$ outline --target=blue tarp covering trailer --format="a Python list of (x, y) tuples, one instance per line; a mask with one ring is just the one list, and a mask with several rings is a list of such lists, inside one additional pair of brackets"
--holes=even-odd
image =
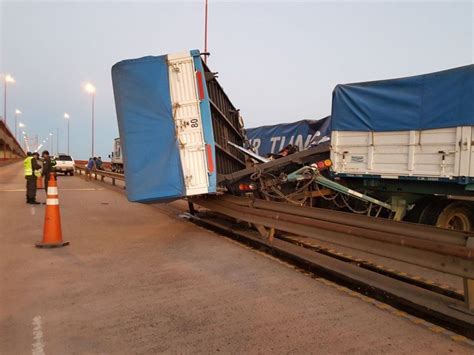
[(113, 66), (112, 75), (118, 123), (124, 159), (127, 190), (127, 194), (130, 200), (145, 202), (158, 198), (169, 199), (181, 197), (184, 192), (183, 173), (181, 167), (181, 162), (172, 114), (173, 109), (171, 103), (167, 60), (166, 56), (148, 57), (122, 61)]
[(230, 102), (217, 81), (215, 75), (211, 73), (203, 61), (199, 50), (159, 56), (153, 56), (121, 61), (112, 67), (112, 77), (118, 123), (124, 161), (127, 196), (131, 201), (144, 202), (153, 202), (166, 201), (188, 196), (218, 192), (217, 174), (228, 173), (245, 167), (244, 159), (241, 153), (227, 144), (228, 140), (242, 147), (244, 141), (239, 112)]
[(332, 131), (390, 131), (421, 130), (461, 126), (474, 126), (474, 65), (460, 67), (433, 73), (397, 79), (338, 85), (334, 88), (332, 104), (332, 120), (331, 127)]
[(290, 144), (298, 146), (300, 151), (317, 144), (321, 140), (325, 141), (330, 138), (330, 116), (317, 120), (302, 120), (290, 123), (285, 123), (273, 125), (269, 125), (246, 129), (247, 135), (250, 145), (254, 147), (257, 154), (264, 156), (271, 154), (275, 154)]

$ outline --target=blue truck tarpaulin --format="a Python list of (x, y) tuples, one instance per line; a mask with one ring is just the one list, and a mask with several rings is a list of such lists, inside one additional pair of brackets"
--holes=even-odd
[(336, 131), (392, 131), (432, 129), (474, 125), (474, 64), (434, 73), (404, 78), (369, 82), (339, 85), (333, 91), (331, 130)]
[(128, 200), (133, 201), (144, 202), (177, 198), (182, 196), (185, 188), (177, 139), (175, 131), (169, 87), (167, 56), (150, 57), (122, 61), (114, 65), (112, 69), (112, 77), (116, 109), (125, 167), (125, 175)]
[(250, 128), (246, 129), (247, 136), (249, 140), (250, 145), (254, 147), (257, 154), (264, 156), (268, 154), (275, 154), (290, 144), (298, 146), (301, 151), (316, 143), (323, 138), (329, 138), (330, 135), (329, 128), (330, 117), (329, 116), (319, 120), (304, 120), (288, 123)]

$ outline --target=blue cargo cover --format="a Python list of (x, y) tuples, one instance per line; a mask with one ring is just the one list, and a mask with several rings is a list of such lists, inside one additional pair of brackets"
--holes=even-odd
[(177, 139), (176, 138), (169, 87), (167, 56), (149, 56), (144, 58), (122, 61), (112, 66), (112, 78), (118, 123), (124, 159), (125, 174), (128, 200), (133, 201), (145, 202), (178, 198), (183, 195), (185, 188)]
[(434, 73), (398, 79), (339, 85), (333, 90), (332, 113), (332, 122), (331, 127), (333, 131), (391, 131), (431, 129), (474, 125), (474, 64), (457, 68)]
[(302, 120), (290, 123), (285, 123), (246, 129), (247, 137), (251, 145), (255, 147), (257, 154), (264, 156), (270, 153), (275, 154), (277, 153), (289, 144), (297, 145), (300, 150), (307, 149), (310, 145), (314, 145), (325, 137), (329, 138), (330, 134), (329, 129), (330, 116), (317, 120)]

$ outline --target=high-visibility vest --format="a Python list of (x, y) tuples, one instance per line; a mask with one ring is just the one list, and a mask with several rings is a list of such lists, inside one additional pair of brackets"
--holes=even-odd
[(37, 177), (41, 177), (41, 171), (42, 170), (38, 169), (34, 171), (34, 175)]
[(33, 176), (40, 177), (41, 175), (41, 170), (38, 169), (33, 171), (32, 161), (33, 157), (26, 157), (24, 161), (24, 175), (27, 176)]
[(33, 171), (32, 162), (33, 157), (26, 157), (24, 161), (24, 175), (27, 176), (31, 176), (33, 175)]

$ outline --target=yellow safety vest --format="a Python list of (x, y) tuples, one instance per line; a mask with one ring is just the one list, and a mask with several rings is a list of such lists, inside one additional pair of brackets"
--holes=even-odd
[(32, 161), (33, 157), (26, 157), (24, 161), (24, 175), (27, 176), (34, 176), (39, 177), (41, 176), (41, 172), (42, 171), (38, 170), (33, 171)]
[(33, 175), (32, 160), (34, 158), (30, 157), (26, 157), (24, 161), (24, 175), (27, 176), (31, 176)]

